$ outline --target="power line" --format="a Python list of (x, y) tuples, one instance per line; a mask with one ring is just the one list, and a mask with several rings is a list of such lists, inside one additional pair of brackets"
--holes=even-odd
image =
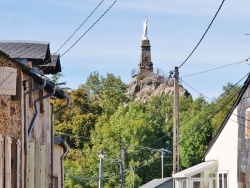
[(75, 34), (86, 22), (93, 14), (99, 7), (104, 1), (105, 0), (101, 0), (101, 1), (96, 7), (89, 15), (80, 25), (72, 34), (58, 49), (55, 53), (56, 53), (70, 40)]
[(188, 86), (193, 90), (199, 94), (201, 96), (203, 96), (208, 99), (212, 101), (212, 99), (206, 96), (200, 92), (195, 89), (184, 81), (183, 80), (182, 78), (182, 82)]
[[(222, 102), (221, 106), (220, 106), (206, 119), (204, 121), (202, 125), (198, 127), (194, 127), (190, 128), (193, 129), (188, 133), (190, 134), (185, 134), (185, 137), (183, 138), (179, 138), (177, 142), (172, 145), (171, 145), (166, 149), (170, 149), (172, 148), (174, 144), (178, 144), (178, 145), (180, 144), (189, 137), (197, 131), (202, 128), (203, 128), (204, 125), (213, 118), (223, 109), (224, 109), (235, 96), (237, 94), (240, 89), (240, 88), (238, 89), (232, 94)], [(245, 77), (247, 76), (244, 76), (238, 83)], [(193, 118), (192, 116), (191, 120)]]
[(185, 77), (187, 77), (195, 75), (204, 73), (219, 69), (230, 66), (236, 64), (241, 64), (241, 63), (246, 61), (246, 62), (250, 60), (250, 58), (247, 58), (247, 59), (240, 61), (232, 63), (218, 67), (217, 67), (203, 71), (195, 73), (194, 73), (187, 75), (182, 76), (182, 78)]
[(223, 0), (220, 6), (212, 20), (209, 25), (205, 32), (198, 43), (197, 44), (193, 50), (185, 60), (179, 67), (179, 69), (184, 65), (194, 52), (200, 44), (207, 33), (211, 26), (218, 14), (221, 8), (225, 1), (226, 0)]
[(101, 19), (114, 5), (117, 1), (118, 0), (115, 0), (105, 12), (91, 25), (84, 33), (84, 34), (79, 37), (72, 46), (65, 51), (60, 57), (62, 57), (74, 47), (87, 33), (98, 23)]
[[(73, 33), (59, 48), (54, 54), (55, 55), (75, 34), (86, 22), (93, 14), (99, 7), (103, 2), (105, 0), (102, 0), (90, 14), (82, 23)], [(64, 55), (70, 50), (80, 41), (82, 37), (86, 35), (92, 27), (94, 27), (99, 20), (109, 11), (116, 2), (118, 0), (116, 0), (101, 16), (102, 17), (99, 17), (95, 23), (90, 26), (88, 30), (79, 38), (78, 39), (72, 46), (61, 55), (59, 56), (62, 57)], [(47, 61), (42, 64), (44, 65), (52, 58), (50, 57)], [(48, 66), (41, 69), (39, 70), (44, 70), (49, 67)], [(52, 62), (47, 65), (50, 65), (54, 63), (55, 62)]]

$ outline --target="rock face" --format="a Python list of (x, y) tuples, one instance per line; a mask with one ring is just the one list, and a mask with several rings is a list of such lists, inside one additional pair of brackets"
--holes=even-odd
[[(126, 94), (130, 97), (134, 98), (134, 101), (140, 101), (144, 102), (148, 101), (151, 97), (158, 95), (160, 95), (164, 92), (166, 94), (173, 95), (174, 93), (174, 82), (173, 78), (168, 79), (168, 78), (160, 76), (156, 74), (153, 73), (149, 75), (141, 75), (135, 76), (129, 84), (127, 84), (127, 92)], [(190, 95), (186, 89), (184, 89), (180, 84), (179, 86), (179, 95), (186, 95), (186, 96)]]

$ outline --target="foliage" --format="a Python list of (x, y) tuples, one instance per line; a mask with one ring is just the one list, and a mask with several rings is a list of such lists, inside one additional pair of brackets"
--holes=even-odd
[(198, 98), (192, 103), (188, 111), (189, 111), (188, 116), (186, 113), (186, 115), (182, 120), (182, 122), (180, 128), (180, 137), (179, 135), (180, 151), (181, 165), (184, 169), (185, 168), (192, 166), (201, 162), (202, 158), (207, 146), (209, 143), (212, 137), (212, 132), (211, 123), (209, 118), (210, 112), (209, 108), (210, 108), (207, 103), (203, 98)]
[[(61, 135), (69, 143), (71, 150), (65, 161), (65, 170), (66, 174), (65, 187), (69, 188), (78, 187), (84, 187), (88, 188), (97, 187), (99, 174), (99, 154), (101, 149), (104, 153), (103, 165), (104, 171), (104, 187), (120, 187), (120, 165), (122, 161), (120, 153), (123, 148), (126, 151), (125, 158), (126, 187), (137, 187), (155, 178), (161, 178), (161, 161), (160, 150), (163, 148), (168, 151), (172, 152), (173, 138), (172, 130), (173, 126), (173, 97), (169, 95), (164, 95), (154, 96), (149, 102), (131, 102), (125, 94), (126, 90), (126, 85), (121, 81), (120, 77), (116, 77), (112, 74), (107, 74), (106, 77), (101, 76), (96, 72), (91, 73), (86, 82), (77, 89), (69, 92), (71, 100), (71, 107), (55, 115), (55, 129), (56, 133)], [(191, 96), (181, 96), (179, 108), (180, 118), (180, 135), (179, 139), (180, 149), (180, 158), (182, 169), (197, 164), (202, 160), (203, 154), (214, 134), (218, 128), (228, 112), (229, 108), (225, 108), (219, 111), (215, 117), (211, 118), (215, 111), (221, 106), (231, 93), (235, 92), (238, 88), (229, 83), (224, 89), (225, 93), (217, 99), (209, 103), (201, 97), (194, 100)], [(172, 153), (165, 152), (165, 176), (171, 176), (172, 170)], [(56, 110), (63, 105), (60, 101), (56, 100), (53, 102)], [(228, 106), (232, 105), (235, 96), (230, 99)]]
[[(223, 86), (223, 93), (219, 96), (217, 100), (211, 103), (211, 105), (214, 109), (219, 111), (217, 115), (212, 119), (213, 134), (214, 136), (219, 127), (222, 123), (226, 116), (230, 110), (232, 106), (235, 101), (237, 94), (238, 96), (239, 90), (240, 89), (238, 86), (234, 85), (231, 83), (227, 83), (227, 85), (225, 86)], [(225, 108), (221, 109), (218, 110), (219, 106), (220, 108), (221, 106), (225, 106)]]

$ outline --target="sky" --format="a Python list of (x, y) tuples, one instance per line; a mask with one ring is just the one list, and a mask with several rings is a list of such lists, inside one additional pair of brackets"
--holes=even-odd
[[(151, 55), (154, 69), (159, 68), (167, 74), (176, 67), (180, 66), (193, 50), (205, 32), (223, 0), (166, 0), (117, 0), (113, 7), (100, 19), (99, 19), (116, 0), (103, 0), (103, 2), (87, 21), (58, 53), (63, 54), (83, 35), (80, 41), (64, 55), (61, 58), (61, 62), (63, 77), (60, 81), (66, 81), (69, 88), (76, 89), (85, 82), (90, 73), (96, 71), (104, 77), (109, 73), (121, 78), (123, 82), (128, 83), (132, 80), (131, 75), (131, 70), (138, 67), (140, 56), (140, 48), (142, 36), (143, 20), (148, 19), (148, 35), (151, 45)], [(250, 61), (245, 61), (250, 55), (250, 34), (250, 19), (250, 0), (225, 0), (216, 18), (201, 43), (192, 55), (179, 70), (183, 85), (195, 98), (201, 95), (211, 99), (218, 97), (222, 93), (222, 89), (228, 82), (236, 83), (249, 72)], [(102, 0), (76, 0), (72, 1), (64, 0), (45, 0), (41, 1), (27, 0), (0, 0), (0, 27), (0, 40), (19, 40), (46, 41), (50, 42), (50, 48), (52, 53), (57, 51), (60, 47), (84, 21)], [(225, 66), (225, 67), (211, 71), (207, 72), (207, 70)], [(98, 19), (98, 23), (91, 27)]]

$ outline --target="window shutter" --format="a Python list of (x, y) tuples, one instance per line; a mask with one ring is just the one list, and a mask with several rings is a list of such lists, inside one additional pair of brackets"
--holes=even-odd
[(1, 134), (0, 137), (0, 187), (3, 187), (3, 166), (2, 162), (3, 158), (3, 147), (2, 149), (3, 145), (3, 138)]
[(0, 94), (12, 95), (16, 95), (16, 82), (17, 70), (11, 67), (0, 67)]
[(40, 152), (40, 188), (45, 188), (45, 145), (41, 145)]
[(17, 174), (16, 175), (17, 179), (16, 182), (17, 180), (16, 184), (16, 188), (19, 188), (20, 186), (19, 181), (20, 183), (20, 157), (21, 151), (20, 153), (21, 149), (21, 143), (19, 138), (16, 143), (17, 147), (17, 156), (16, 160), (17, 164), (17, 173), (16, 171)]
[(5, 188), (11, 188), (11, 145), (12, 141), (10, 137), (6, 136), (5, 139)]
[(34, 188), (34, 160), (35, 150), (35, 146), (34, 142), (30, 142), (29, 145), (29, 153), (28, 157), (29, 163), (29, 180), (28, 182), (29, 188)]

